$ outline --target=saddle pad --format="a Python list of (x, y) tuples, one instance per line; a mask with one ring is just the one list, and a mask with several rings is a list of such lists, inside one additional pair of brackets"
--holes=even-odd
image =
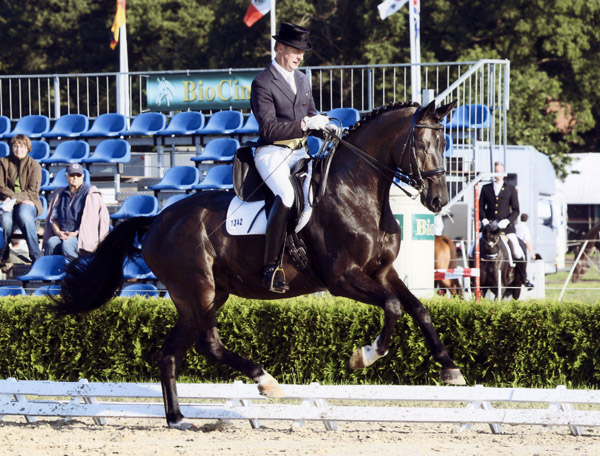
[(501, 238), (506, 248), (506, 249), (508, 256), (508, 260), (510, 267), (515, 267), (516, 265), (513, 260), (512, 254), (512, 250), (507, 236), (503, 235), (502, 234)]
[[(228, 234), (236, 236), (243, 235), (264, 235), (266, 232), (267, 221), (264, 201), (245, 202), (236, 196), (231, 201), (228, 208), (226, 219), (226, 227)], [(303, 182), (302, 186), (304, 197), (304, 210), (300, 216), (295, 231), (299, 232), (308, 222), (312, 213), (312, 209), (313, 197), (310, 185), (312, 174), (312, 162), (308, 168), (307, 175)]]

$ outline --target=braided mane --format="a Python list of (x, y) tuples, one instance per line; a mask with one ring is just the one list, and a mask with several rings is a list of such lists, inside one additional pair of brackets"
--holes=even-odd
[(348, 135), (350, 135), (361, 126), (371, 120), (375, 118), (381, 114), (389, 111), (403, 109), (409, 107), (418, 107), (421, 105), (419, 103), (408, 101), (404, 101), (402, 102), (391, 102), (386, 105), (378, 107), (374, 109), (370, 112), (362, 116), (360, 120), (353, 125), (348, 128)]

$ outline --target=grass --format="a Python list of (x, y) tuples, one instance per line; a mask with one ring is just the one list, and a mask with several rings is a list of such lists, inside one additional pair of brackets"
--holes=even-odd
[[(569, 281), (565, 290), (562, 300), (574, 300), (587, 303), (600, 303), (600, 273), (598, 269), (598, 263), (591, 266), (580, 280), (575, 283)], [(562, 270), (554, 274), (546, 275), (546, 297), (552, 299), (558, 299), (561, 293), (573, 262), (572, 255), (566, 259), (567, 270)]]

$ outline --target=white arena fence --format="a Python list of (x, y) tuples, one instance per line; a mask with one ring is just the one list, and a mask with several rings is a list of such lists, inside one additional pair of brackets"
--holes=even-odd
[[(286, 399), (270, 400), (260, 395), (255, 384), (234, 383), (227, 384), (201, 384), (181, 383), (177, 385), (182, 412), (187, 419), (248, 420), (253, 428), (261, 427), (261, 420), (288, 420), (298, 427), (306, 421), (321, 421), (328, 430), (336, 430), (338, 421), (359, 422), (450, 423), (454, 423), (468, 429), (474, 424), (488, 424), (493, 433), (502, 433), (502, 425), (568, 426), (572, 435), (583, 435), (583, 427), (600, 427), (600, 391), (588, 390), (569, 390), (562, 386), (552, 389), (433, 386), (365, 385), (281, 385)], [(159, 383), (91, 383), (84, 379), (78, 382), (24, 381), (12, 379), (0, 380), (0, 421), (5, 415), (22, 416), (29, 422), (35, 422), (36, 417), (60, 417), (66, 419), (77, 417), (92, 417), (96, 424), (105, 424), (107, 418), (164, 418), (161, 387)], [(576, 411), (575, 405), (586, 409)], [(432, 406), (423, 406), (424, 401)]]

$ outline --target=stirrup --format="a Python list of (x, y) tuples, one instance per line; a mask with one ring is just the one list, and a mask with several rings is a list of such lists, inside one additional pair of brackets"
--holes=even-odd
[(268, 265), (270, 266), (265, 266), (264, 271), (263, 281), (265, 286), (269, 291), (277, 293), (284, 293), (288, 291), (289, 287), (285, 280), (285, 276), (284, 271), (282, 268), (275, 265)]

